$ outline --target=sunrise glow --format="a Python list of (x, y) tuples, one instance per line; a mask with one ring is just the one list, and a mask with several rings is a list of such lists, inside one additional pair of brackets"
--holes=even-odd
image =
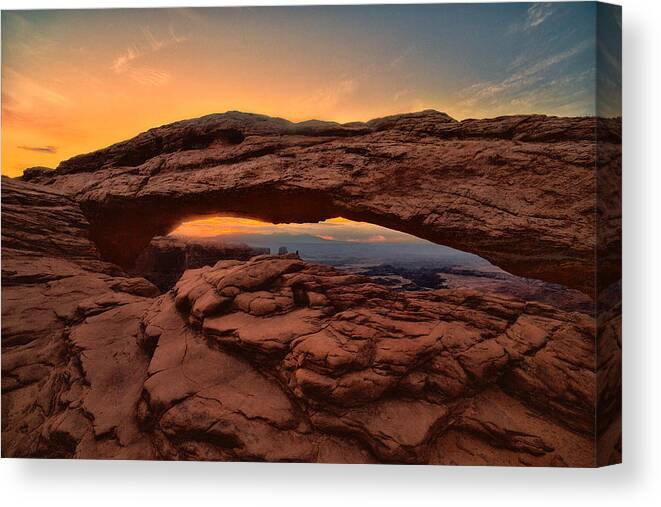
[(55, 167), (61, 160), (124, 140), (150, 128), (181, 119), (230, 110), (256, 112), (297, 121), (315, 118), (343, 122), (365, 120), (385, 115), (431, 108), (443, 111), (458, 119), (524, 113), (567, 115), (594, 114), (594, 34), (584, 28), (594, 26), (594, 4), (511, 4), (480, 5), (376, 6), (265, 8), (5, 11), (2, 17), (2, 173), (14, 177), (30, 166)]
[(340, 241), (350, 243), (419, 243), (424, 241), (414, 236), (369, 223), (352, 221), (341, 217), (336, 217), (317, 223), (305, 223), (301, 224), (289, 223), (273, 224), (257, 220), (223, 216), (184, 222), (170, 234), (177, 236), (202, 237), (206, 238), (227, 235), (245, 235), (250, 234), (267, 235), (281, 233), (296, 235), (306, 235), (326, 241)]

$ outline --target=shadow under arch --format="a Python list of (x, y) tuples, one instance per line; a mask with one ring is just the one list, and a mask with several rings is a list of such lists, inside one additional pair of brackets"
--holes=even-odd
[[(81, 202), (81, 207), (90, 222), (90, 235), (104, 259), (130, 270), (138, 256), (154, 237), (168, 234), (184, 222), (221, 215), (229, 217), (254, 219), (275, 224), (284, 223), (314, 223), (340, 216), (355, 222), (364, 222), (412, 235), (425, 240), (479, 256), (508, 272), (518, 276), (533, 278), (581, 289), (583, 285), (572, 276), (572, 270), (568, 270), (568, 276), (562, 277), (562, 270), (552, 266), (552, 274), (539, 269), (539, 259), (526, 256), (526, 252), (520, 251), (513, 264), (511, 252), (503, 252), (500, 244), (496, 241), (491, 246), (485, 239), (483, 231), (473, 232), (462, 227), (454, 230), (450, 224), (441, 230), (429, 226), (424, 219), (414, 216), (404, 221), (401, 216), (374, 213), (367, 207), (345, 205), (328, 192), (305, 189), (274, 189), (270, 186), (249, 188), (202, 192), (194, 195), (152, 197), (144, 199)], [(557, 263), (571, 263), (572, 259), (556, 259)]]

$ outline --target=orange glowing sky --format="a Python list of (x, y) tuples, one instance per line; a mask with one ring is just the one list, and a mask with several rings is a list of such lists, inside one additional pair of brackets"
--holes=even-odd
[(563, 115), (594, 114), (594, 3), (504, 4), (274, 8), (173, 9), (34, 11), (6, 11), (2, 13), (2, 173), (13, 177), (32, 165), (55, 167), (61, 160), (123, 140), (156, 125), (231, 109), (256, 112), (298, 121), (313, 118), (340, 121), (365, 120), (393, 113), (432, 108), (444, 111), (457, 119), (529, 112)]
[(254, 234), (266, 235), (281, 233), (296, 235), (309, 235), (327, 241), (339, 241), (351, 243), (429, 243), (420, 238), (369, 223), (351, 221), (341, 217), (332, 218), (319, 223), (287, 224), (272, 224), (256, 220), (241, 218), (220, 216), (181, 223), (171, 234), (198, 237), (211, 237), (219, 235), (231, 235)]

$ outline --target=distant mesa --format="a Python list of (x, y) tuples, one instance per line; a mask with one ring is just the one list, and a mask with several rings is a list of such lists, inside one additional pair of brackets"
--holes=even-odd
[(271, 253), (268, 248), (250, 247), (244, 244), (232, 244), (222, 242), (216, 239), (212, 240), (201, 238), (171, 237), (155, 237), (144, 251), (137, 258), (135, 264), (131, 270), (132, 274), (144, 277), (155, 285), (162, 291), (166, 291), (172, 288), (186, 270), (200, 268), (204, 266), (212, 266), (221, 260), (247, 260), (254, 256), (267, 254)]

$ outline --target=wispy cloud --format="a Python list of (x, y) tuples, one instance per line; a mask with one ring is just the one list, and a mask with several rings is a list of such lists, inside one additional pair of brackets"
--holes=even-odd
[(499, 104), (521, 103), (528, 103), (525, 97), (531, 94), (544, 83), (549, 81), (549, 75), (554, 67), (571, 59), (592, 46), (593, 42), (588, 39), (572, 48), (546, 57), (536, 61), (529, 55), (522, 55), (517, 61), (517, 66), (511, 75), (503, 79), (476, 83), (466, 89), (457, 104), (459, 108), (470, 109), (491, 109)]
[(146, 86), (159, 86), (165, 84), (170, 80), (171, 76), (169, 72), (140, 63), (141, 60), (170, 46), (174, 46), (187, 40), (188, 38), (176, 35), (171, 25), (168, 29), (168, 37), (160, 39), (153, 34), (149, 27), (141, 27), (141, 31), (145, 42), (141, 46), (135, 45), (129, 46), (120, 54), (115, 57), (112, 62), (110, 67), (113, 72), (118, 75), (126, 75), (139, 84)]
[(146, 86), (160, 86), (166, 84), (171, 79), (171, 75), (169, 72), (146, 66), (129, 69), (128, 74), (133, 80), (139, 84)]
[[(43, 31), (39, 29), (37, 25), (18, 12), (3, 11), (3, 25), (10, 26), (14, 28), (13, 34), (11, 38), (11, 44), (16, 52), (32, 60), (37, 59), (41, 61), (48, 59), (54, 51), (60, 49), (60, 44), (56, 39), (46, 36)], [(5, 36), (3, 36), (3, 44), (5, 41)]]
[[(358, 237), (338, 237), (331, 235), (320, 234), (322, 235), (316, 235), (317, 238), (327, 241), (337, 241), (351, 243), (383, 243), (389, 240), (382, 234), (370, 235)], [(401, 238), (396, 236), (396, 232), (393, 236), (392, 234), (390, 240), (401, 241), (409, 238)], [(365, 228), (369, 231), (369, 225)]]
[(52, 106), (68, 106), (73, 103), (70, 99), (58, 91), (45, 84), (43, 80), (38, 80), (11, 68), (4, 68), (3, 71), (3, 92), (7, 93), (10, 98), (13, 102), (19, 102), (28, 105), (48, 104)]
[(383, 235), (379, 234), (378, 235), (374, 235), (370, 236), (366, 239), (350, 239), (347, 241), (351, 242), (355, 242), (376, 243), (381, 243), (386, 242), (387, 238)]
[(413, 89), (409, 88), (405, 88), (398, 90), (393, 94), (392, 99), (393, 102), (398, 102), (402, 99), (406, 97), (410, 97), (413, 93)]
[(135, 60), (143, 54), (144, 54), (137, 49), (132, 47), (130, 47), (125, 50), (125, 52), (115, 58), (112, 63), (111, 68), (116, 74), (121, 74), (127, 69), (131, 62)]
[(540, 25), (548, 18), (553, 14), (553, 5), (550, 3), (535, 3), (527, 10), (527, 19), (526, 28), (531, 29), (535, 28)]
[(56, 84), (44, 79), (35, 79), (6, 65), (3, 69), (2, 106), (3, 120), (22, 123), (29, 126), (53, 127), (52, 123), (58, 112), (69, 109), (74, 105), (74, 101), (60, 92)]
[(358, 81), (354, 78), (343, 77), (338, 81), (329, 85), (321, 87), (316, 90), (303, 100), (304, 103), (314, 105), (318, 111), (324, 112), (339, 105), (356, 91), (358, 86)]
[(57, 152), (57, 147), (49, 145), (45, 146), (27, 146), (21, 145), (17, 147), (20, 149), (36, 152), (53, 154)]
[(424, 241), (413, 236), (368, 223), (358, 222), (338, 218), (316, 223), (290, 224), (271, 224), (255, 220), (229, 217), (214, 217), (212, 218), (183, 223), (172, 233), (187, 236), (205, 237), (227, 234), (258, 234), (266, 237), (275, 234), (309, 235), (325, 241), (336, 241), (350, 243), (415, 243)]
[(504, 104), (508, 108), (519, 111), (553, 112), (553, 114), (559, 115), (594, 114), (594, 86), (596, 71), (594, 67), (582, 71), (562, 76), (548, 81), (524, 93), (512, 98)]
[(415, 46), (411, 45), (401, 52), (394, 57), (389, 63), (389, 68), (395, 68), (399, 67), (406, 62), (409, 57), (415, 52)]
[(547, 21), (555, 12), (555, 7), (552, 3), (538, 2), (533, 4), (527, 9), (525, 17), (522, 21), (512, 24), (507, 33), (512, 34), (518, 32), (529, 32), (537, 28)]

